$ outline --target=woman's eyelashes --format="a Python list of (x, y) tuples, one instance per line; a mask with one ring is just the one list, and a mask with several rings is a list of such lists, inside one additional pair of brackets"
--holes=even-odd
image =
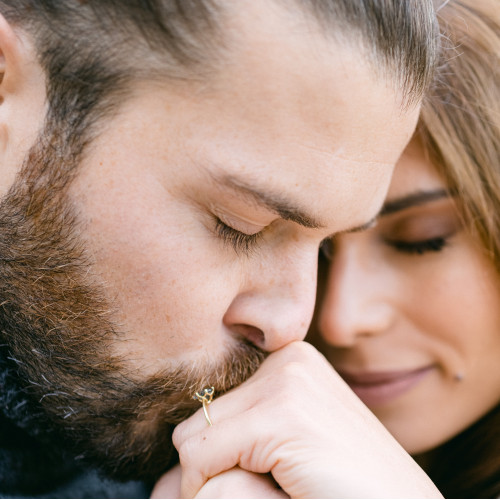
[(391, 248), (400, 253), (419, 256), (443, 251), (449, 244), (451, 239), (461, 230), (462, 225), (453, 208), (445, 207), (439, 207), (430, 212), (426, 211), (423, 213), (406, 216), (392, 221), (385, 225), (381, 225), (380, 235), (382, 242)]
[(247, 255), (258, 246), (259, 241), (262, 235), (260, 231), (252, 234), (248, 234), (238, 230), (226, 224), (218, 217), (214, 215), (215, 223), (215, 230), (218, 237), (225, 243), (231, 245), (237, 254), (245, 254)]
[(440, 252), (448, 243), (449, 237), (433, 237), (433, 238), (416, 241), (395, 240), (387, 239), (385, 240), (387, 244), (399, 252), (408, 254), (421, 255), (433, 252)]

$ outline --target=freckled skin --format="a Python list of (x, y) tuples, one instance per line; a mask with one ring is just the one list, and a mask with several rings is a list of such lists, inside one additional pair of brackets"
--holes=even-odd
[[(336, 77), (337, 68), (353, 57), (352, 49), (341, 47), (331, 51), (330, 42), (314, 40), (322, 47), (309, 52), (308, 40), (287, 37), (281, 42), (297, 55), (291, 69), (289, 61), (277, 60), (283, 46), (254, 57), (253, 51), (233, 63), (211, 89), (186, 93), (171, 87), (138, 88), (136, 99), (127, 105), (119, 119), (95, 144), (70, 192), (85, 227), (83, 235), (95, 259), (94, 271), (102, 278), (118, 308), (117, 318), (131, 340), (123, 347), (134, 353), (134, 364), (150, 374), (163, 365), (195, 360), (201, 353), (216, 359), (227, 342), (233, 342), (236, 325), (251, 325), (265, 333), (264, 349), (275, 349), (294, 339), (303, 338), (311, 317), (315, 292), (316, 254), (319, 243), (326, 235), (361, 224), (375, 215), (385, 194), (394, 162), (413, 129), (417, 110), (401, 115), (399, 99), (384, 82), (375, 79), (368, 64), (357, 65), (342, 81)], [(230, 195), (210, 183), (210, 173), (221, 171), (247, 179), (305, 207), (324, 222), (324, 228), (313, 230), (288, 222), (250, 204), (236, 203)], [(210, 214), (214, 209), (250, 221), (264, 235), (250, 256), (238, 255), (215, 237)], [(301, 78), (289, 79), (290, 72), (296, 73), (302, 65)], [(258, 38), (262, 33), (243, 32), (242, 36)], [(155, 127), (143, 127), (145, 115)], [(171, 318), (166, 326), (165, 313)]]

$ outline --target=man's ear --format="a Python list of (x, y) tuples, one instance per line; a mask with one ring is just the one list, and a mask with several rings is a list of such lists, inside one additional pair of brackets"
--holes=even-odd
[(12, 184), (29, 148), (37, 137), (45, 117), (45, 82), (44, 73), (38, 62), (34, 42), (28, 34), (18, 27), (12, 25), (0, 13), (0, 199)]
[(0, 14), (0, 104), (5, 98), (6, 91), (12, 92), (17, 85), (14, 79), (19, 79), (21, 57), (22, 39), (17, 36), (13, 28), (5, 18), (4, 16)]

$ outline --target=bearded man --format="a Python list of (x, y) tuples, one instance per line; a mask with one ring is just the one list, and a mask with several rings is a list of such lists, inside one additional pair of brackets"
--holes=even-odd
[(0, 494), (5, 496), (136, 497), (148, 495), (155, 481), (178, 460), (172, 444), (172, 429), (201, 406), (192, 395), (212, 385), (220, 395), (247, 379), (267, 355), (305, 337), (315, 302), (317, 250), (324, 237), (370, 225), (382, 204), (396, 160), (413, 133), (422, 94), (430, 78), (437, 50), (436, 29), (430, 0), (372, 2), (367, 0), (211, 0), (197, 1), (175, 0), (0, 0), (0, 400)]

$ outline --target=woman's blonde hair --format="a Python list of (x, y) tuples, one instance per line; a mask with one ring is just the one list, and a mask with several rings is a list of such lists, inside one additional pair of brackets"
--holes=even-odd
[[(445, 178), (451, 192), (455, 195), (458, 207), (468, 227), (478, 238), (500, 274), (500, 0), (449, 0), (438, 7), (443, 49), (443, 53), (435, 81), (423, 106), (418, 130), (423, 143), (434, 164)], [(456, 437), (431, 452), (424, 458), (426, 471), (446, 498), (500, 498), (500, 402), (492, 411)]]
[(444, 176), (452, 192), (457, 195), (457, 201), (465, 221), (479, 238), (500, 273), (500, 0), (450, 0), (437, 7), (441, 30), (443, 55), (434, 83), (423, 106), (419, 130), (424, 144), (434, 163)]

